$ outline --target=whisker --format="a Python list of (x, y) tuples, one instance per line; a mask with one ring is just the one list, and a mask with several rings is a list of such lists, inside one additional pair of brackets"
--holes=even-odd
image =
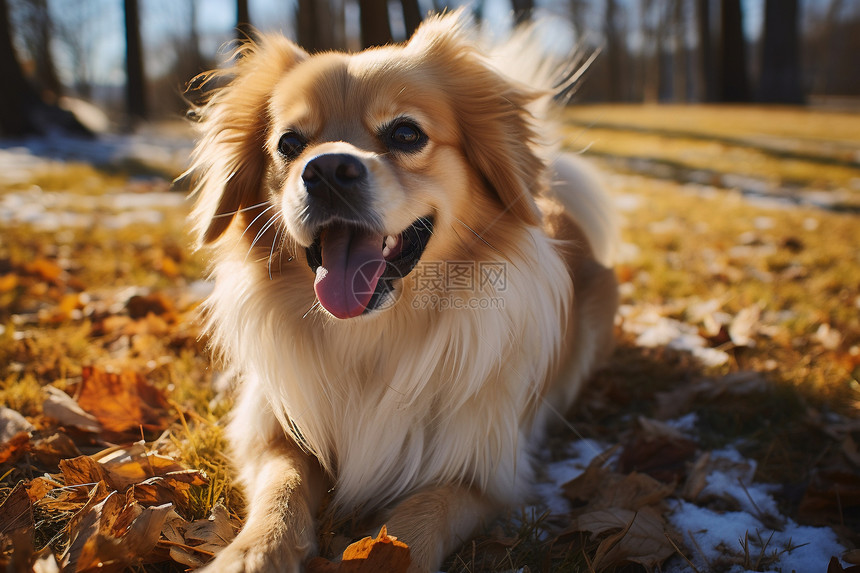
[(275, 207), (276, 205), (272, 204), (260, 213), (247, 225), (240, 238), (243, 238), (247, 232), (259, 218), (265, 214), (266, 212)]
[(278, 227), (274, 238), (272, 242), (272, 246), (270, 252), (267, 265), (268, 269), (269, 279), (273, 281), (272, 272), (272, 260), (274, 253), (276, 243), (277, 244), (280, 232), (281, 232), (281, 227)]
[(216, 214), (211, 217), (214, 218), (220, 218), (225, 217), (232, 216), (239, 213), (255, 209), (261, 207), (269, 201), (263, 201), (263, 202), (236, 210), (228, 212)]
[(263, 226), (254, 239), (249, 247), (248, 252), (246, 255), (246, 260), (249, 255), (256, 245), (259, 240), (277, 221), (281, 215), (280, 211), (273, 216), (272, 216), (267, 223)]
[(318, 307), (322, 305), (321, 304), (319, 300), (316, 300), (312, 306), (310, 308), (302, 317), (302, 319), (304, 319), (313, 311)]

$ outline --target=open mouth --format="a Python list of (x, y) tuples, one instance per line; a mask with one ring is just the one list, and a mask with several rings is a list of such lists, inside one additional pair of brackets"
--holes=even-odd
[(321, 305), (337, 318), (351, 318), (376, 309), (392, 301), (395, 281), (409, 274), (418, 263), (433, 233), (433, 218), (429, 216), (420, 218), (398, 234), (386, 235), (352, 224), (338, 222), (323, 228), (306, 251), (308, 264), (316, 275), (314, 289)]

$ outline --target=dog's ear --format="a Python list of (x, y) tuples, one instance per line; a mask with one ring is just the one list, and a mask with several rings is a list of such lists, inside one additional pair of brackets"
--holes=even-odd
[(490, 190), (496, 194), (504, 208), (528, 224), (539, 224), (540, 212), (533, 197), (546, 186), (546, 164), (536, 151), (539, 139), (534, 129), (534, 120), (528, 108), (530, 104), (547, 95), (518, 83), (495, 69), (476, 47), (475, 33), (463, 9), (425, 21), (409, 41), (406, 49), (437, 71), (435, 75), (452, 101), (461, 134), (461, 143), (467, 158), (482, 175)]
[(241, 210), (261, 203), (265, 198), (261, 189), (267, 163), (265, 144), (269, 129), (269, 100), (272, 90), (285, 72), (307, 57), (306, 53), (293, 43), (282, 37), (273, 35), (246, 42), (238, 48), (232, 56), (230, 65), (210, 73), (200, 82), (205, 90), (208, 85), (215, 85), (206, 97), (206, 102), (194, 111), (199, 120), (201, 135), (194, 151), (192, 164), (184, 176), (191, 179), (196, 200), (192, 213), (198, 244), (203, 245), (217, 240), (227, 229), (237, 213)]

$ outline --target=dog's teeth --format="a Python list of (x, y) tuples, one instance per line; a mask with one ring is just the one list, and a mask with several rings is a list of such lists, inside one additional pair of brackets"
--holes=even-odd
[(398, 244), (398, 236), (392, 235), (386, 236), (384, 241), (382, 253), (383, 257), (387, 257)]

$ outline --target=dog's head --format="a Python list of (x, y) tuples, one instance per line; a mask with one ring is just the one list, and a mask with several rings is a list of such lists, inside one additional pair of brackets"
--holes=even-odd
[(297, 261), (307, 262), (308, 289), (313, 288), (321, 305), (337, 318), (351, 318), (381, 309), (402, 292), (409, 274), (421, 260), (480, 259), (489, 249), (498, 250), (512, 228), (538, 224), (539, 216), (532, 194), (541, 187), (545, 166), (534, 150), (536, 136), (526, 108), (538, 95), (497, 72), (477, 49), (461, 12), (427, 20), (407, 44), (373, 49), (356, 54), (330, 53), (310, 55), (282, 37), (266, 36), (239, 49), (232, 66), (220, 74), (231, 76), (229, 83), (217, 90), (202, 110), (202, 135), (191, 172), (197, 176), (197, 202), (194, 213), (199, 239), (204, 244), (222, 240), (230, 228), (265, 253), (261, 265), (273, 265), (271, 255), (284, 248)]

